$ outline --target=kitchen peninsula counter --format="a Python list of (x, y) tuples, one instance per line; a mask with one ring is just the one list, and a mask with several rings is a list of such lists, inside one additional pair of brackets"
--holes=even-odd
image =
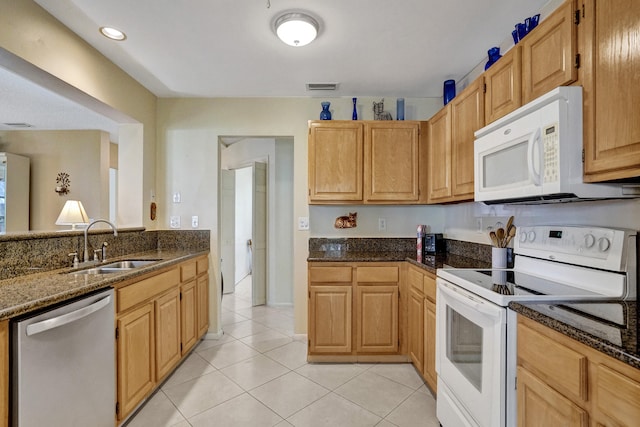
[(209, 250), (151, 250), (108, 259), (107, 263), (126, 259), (145, 260), (159, 260), (152, 264), (118, 273), (102, 274), (73, 274), (74, 271), (78, 271), (93, 267), (99, 267), (102, 263), (98, 261), (82, 263), (80, 268), (64, 268), (6, 279), (0, 281), (0, 320), (18, 316), (101, 289), (111, 287), (115, 284), (127, 280), (155, 271), (207, 254)]
[[(536, 303), (532, 302), (510, 303), (508, 307), (521, 315), (544, 325), (590, 347), (640, 370), (640, 350), (638, 340), (638, 301), (618, 301), (579, 303)], [(595, 317), (580, 313), (581, 306), (588, 306), (589, 310), (613, 310), (621, 315), (625, 325), (620, 325), (609, 322), (600, 321)]]

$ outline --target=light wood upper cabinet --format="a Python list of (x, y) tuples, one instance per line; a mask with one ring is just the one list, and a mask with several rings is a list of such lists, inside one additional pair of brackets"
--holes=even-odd
[(640, 3), (635, 1), (608, 1), (583, 0), (579, 3), (584, 12), (579, 26), (580, 38), (580, 49), (583, 65), (580, 70), (583, 87), (584, 115), (585, 181), (592, 182), (640, 177), (640, 86), (637, 81), (640, 68), (640, 59), (638, 43), (640, 36)]
[(522, 106), (522, 53), (521, 46), (516, 45), (494, 64), (484, 73), (484, 77), (486, 88), (485, 99), (485, 117), (486, 125), (490, 123)]
[(408, 121), (309, 121), (309, 204), (417, 204), (426, 202), (425, 191), (421, 191), (426, 176), (419, 164), (427, 158), (422, 139), (426, 130), (426, 122)]
[(523, 73), (523, 102), (526, 103), (561, 85), (567, 85), (577, 80), (578, 74), (576, 63), (577, 47), (577, 26), (574, 21), (576, 9), (574, 0), (568, 0), (545, 19), (519, 43), (522, 49)]
[(443, 203), (473, 200), (474, 188), (474, 153), (473, 146), (475, 139), (474, 132), (484, 126), (484, 80), (482, 75), (466, 88), (441, 110), (429, 120), (428, 133), (428, 203)]
[(355, 121), (310, 121), (309, 126), (309, 143), (308, 147), (309, 169), (309, 202), (363, 202), (363, 166), (364, 128), (362, 123)]
[(429, 203), (438, 203), (446, 200), (451, 197), (451, 107), (450, 103), (429, 119), (428, 132), (428, 176), (427, 183)]
[(451, 101), (451, 121), (452, 131), (451, 135), (452, 177), (451, 181), (453, 201), (473, 200), (474, 194), (474, 151), (475, 131), (483, 127), (485, 123), (484, 116), (484, 81), (482, 77), (477, 79)]
[(0, 322), (0, 426), (4, 427), (8, 427), (9, 405), (9, 331), (8, 329), (9, 321), (5, 320)]
[(420, 129), (415, 123), (407, 122), (380, 121), (378, 122), (366, 122), (365, 128), (364, 163), (364, 178), (365, 200), (371, 202), (417, 202), (419, 198), (419, 157), (420, 153), (419, 140)]

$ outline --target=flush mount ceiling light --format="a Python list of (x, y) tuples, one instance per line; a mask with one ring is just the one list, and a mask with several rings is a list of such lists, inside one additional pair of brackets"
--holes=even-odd
[(298, 47), (304, 46), (312, 42), (317, 36), (319, 28), (319, 24), (315, 19), (308, 15), (303, 13), (296, 12), (294, 13), (286, 13), (277, 18), (275, 22), (275, 29), (278, 36), (283, 42), (291, 46)]
[(115, 28), (106, 26), (104, 26), (99, 29), (101, 34), (106, 37), (113, 40), (118, 41), (122, 41), (126, 39), (127, 38), (125, 33)]

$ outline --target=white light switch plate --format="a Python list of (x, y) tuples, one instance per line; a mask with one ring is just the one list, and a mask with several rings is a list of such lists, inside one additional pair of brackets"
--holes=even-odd
[(192, 216), (191, 220), (191, 224), (192, 228), (197, 228), (198, 226), (199, 220), (198, 216)]
[(299, 217), (298, 220), (298, 230), (304, 231), (305, 230), (309, 230), (309, 218), (307, 217)]
[(170, 228), (180, 228), (180, 216), (171, 216), (170, 219)]
[(181, 196), (180, 192), (175, 192), (173, 195), (173, 203), (181, 203)]

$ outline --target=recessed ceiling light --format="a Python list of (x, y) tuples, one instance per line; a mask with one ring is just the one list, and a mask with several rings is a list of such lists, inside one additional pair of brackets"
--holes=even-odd
[(317, 21), (309, 15), (302, 13), (285, 13), (276, 19), (275, 24), (276, 35), (285, 43), (291, 46), (300, 47), (309, 44), (316, 38), (319, 29), (319, 25)]
[(125, 33), (115, 28), (106, 26), (104, 26), (100, 28), (100, 30), (101, 34), (106, 37), (113, 40), (118, 41), (122, 41), (126, 39), (127, 37)]

